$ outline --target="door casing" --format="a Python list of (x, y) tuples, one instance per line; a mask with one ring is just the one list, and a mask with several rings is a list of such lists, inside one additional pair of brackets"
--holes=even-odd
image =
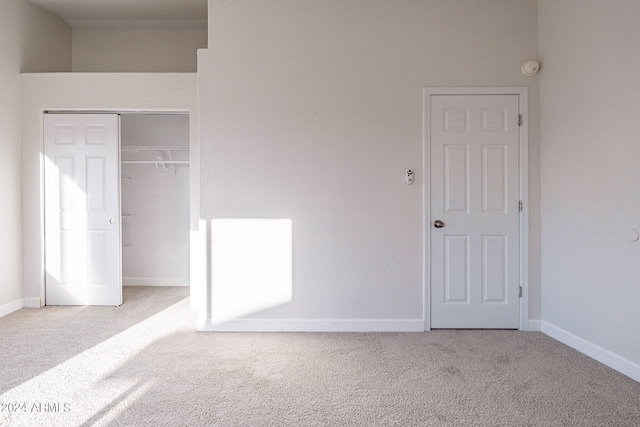
[(424, 256), (423, 265), (423, 315), (425, 331), (431, 330), (431, 224), (434, 219), (431, 216), (431, 203), (430, 196), (431, 176), (430, 157), (431, 147), (430, 132), (431, 122), (430, 100), (432, 95), (517, 95), (522, 122), (519, 131), (519, 191), (522, 208), (519, 233), (520, 237), (520, 246), (519, 250), (520, 284), (522, 288), (522, 296), (520, 300), (520, 315), (519, 330), (529, 330), (528, 297), (529, 285), (528, 281), (529, 273), (529, 219), (528, 184), (528, 87), (426, 87), (423, 94), (423, 230), (423, 252)]
[[(45, 114), (77, 114), (81, 115), (104, 114), (112, 114), (117, 115), (130, 114), (188, 115), (190, 119), (190, 132), (192, 132), (191, 125), (193, 111), (182, 109), (171, 110), (167, 109), (156, 110), (148, 109), (108, 109), (42, 109), (39, 113), (41, 117), (40, 139), (39, 146), (44, 159), (44, 142), (43, 123)], [(193, 173), (199, 174), (199, 160), (197, 156), (199, 149), (198, 140), (190, 136), (189, 140), (190, 156), (190, 197), (190, 217), (194, 211), (199, 211), (200, 198), (193, 195), (199, 196), (199, 186), (194, 193), (193, 184)], [(190, 229), (190, 304), (192, 309), (202, 309), (194, 301), (194, 296), (198, 296), (205, 291), (200, 288), (199, 278), (195, 278), (193, 272), (199, 272), (201, 265), (194, 265), (194, 249), (200, 242), (199, 237)], [(41, 203), (41, 224), (43, 231), (41, 238), (43, 243), (42, 247), (41, 260), (43, 269), (39, 307), (47, 306), (46, 295), (46, 278), (45, 265), (46, 249), (44, 243), (46, 238), (44, 234), (44, 190), (40, 193)], [(120, 260), (120, 295), (122, 300), (122, 260)], [(43, 190), (45, 186), (43, 173), (40, 179), (40, 185)], [(121, 195), (120, 178), (118, 179), (118, 199)], [(120, 176), (120, 158), (118, 154), (118, 178)], [(118, 153), (120, 152), (120, 138), (118, 138)], [(119, 217), (118, 226), (121, 233), (121, 221)], [(44, 172), (44, 164), (42, 163), (41, 168)]]

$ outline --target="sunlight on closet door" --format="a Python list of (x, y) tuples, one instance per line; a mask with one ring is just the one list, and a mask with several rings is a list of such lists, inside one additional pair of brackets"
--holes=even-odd
[(119, 183), (118, 147), (119, 143), (119, 117), (114, 114), (44, 114), (45, 227), (46, 305), (120, 305), (122, 301), (120, 272)]

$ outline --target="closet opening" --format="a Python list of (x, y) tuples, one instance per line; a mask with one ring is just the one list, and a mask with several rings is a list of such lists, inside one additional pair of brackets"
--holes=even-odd
[(189, 115), (176, 113), (125, 113), (120, 115), (120, 173), (122, 265), (122, 286), (173, 286), (188, 287), (190, 283), (190, 154)]

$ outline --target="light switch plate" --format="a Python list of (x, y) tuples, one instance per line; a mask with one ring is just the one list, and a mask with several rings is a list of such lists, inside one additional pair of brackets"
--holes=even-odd
[(413, 183), (414, 179), (414, 173), (413, 169), (407, 169), (405, 173), (405, 181), (407, 185), (411, 185)]

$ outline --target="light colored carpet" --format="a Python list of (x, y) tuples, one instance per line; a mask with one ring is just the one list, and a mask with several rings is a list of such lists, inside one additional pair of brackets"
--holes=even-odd
[(119, 308), (81, 307), (47, 307), (41, 310), (22, 310), (0, 319), (0, 426), (10, 426), (414, 426), (640, 426), (640, 384), (542, 334), (511, 331), (435, 331), (424, 333), (195, 333), (195, 316), (188, 308), (186, 288), (125, 288), (125, 304)]

